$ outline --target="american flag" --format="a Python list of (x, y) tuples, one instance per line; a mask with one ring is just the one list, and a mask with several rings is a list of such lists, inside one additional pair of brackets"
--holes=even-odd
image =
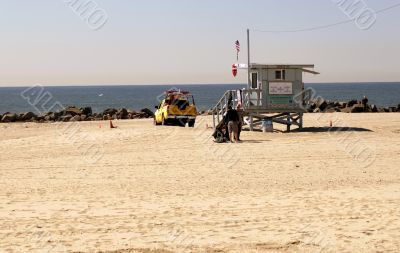
[(240, 52), (240, 42), (237, 40), (235, 43), (236, 48), (237, 52)]

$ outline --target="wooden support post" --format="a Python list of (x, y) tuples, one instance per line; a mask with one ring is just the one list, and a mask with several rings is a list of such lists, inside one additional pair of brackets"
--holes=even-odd
[(220, 108), (217, 107), (217, 120), (219, 124), (220, 121)]
[(236, 109), (235, 98), (236, 96), (234, 91), (231, 91), (232, 101), (232, 108), (235, 109)]
[(215, 114), (215, 113), (214, 110), (212, 115), (213, 117), (213, 128), (215, 131), (216, 127)]
[(299, 115), (299, 129), (302, 130), (303, 128), (303, 115), (302, 111)]
[(291, 113), (287, 113), (287, 132), (290, 132), (291, 123), (290, 114)]
[(248, 89), (252, 88), (251, 87), (250, 69), (251, 68), (250, 64), (251, 66), (250, 53), (250, 31), (251, 30), (247, 29), (247, 45), (248, 61), (247, 71), (248, 79)]
[(226, 95), (225, 97), (225, 110), (227, 110), (228, 106), (228, 100)]

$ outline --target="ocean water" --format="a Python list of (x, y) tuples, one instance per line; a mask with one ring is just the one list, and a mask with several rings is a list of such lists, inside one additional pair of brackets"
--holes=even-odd
[[(153, 110), (158, 103), (163, 94), (163, 92), (172, 88), (177, 88), (183, 90), (187, 90), (193, 93), (195, 98), (196, 104), (199, 110), (206, 110), (212, 107), (220, 98), (226, 90), (243, 88), (247, 85), (211, 85), (158, 85), (112, 86), (94, 86), (44, 87), (44, 91), (51, 95), (51, 99), (49, 103), (59, 102), (62, 106), (74, 105), (80, 107), (90, 106), (96, 112), (100, 112), (108, 108), (123, 108), (139, 110), (143, 108), (149, 108)], [(322, 83), (320, 84), (306, 84), (306, 87), (312, 87), (316, 91), (318, 95), (330, 100), (347, 101), (353, 99), (361, 99), (365, 94), (369, 99), (371, 104), (375, 104), (382, 107), (391, 106), (397, 106), (400, 102), (400, 83)], [(0, 90), (0, 113), (11, 112), (17, 112), (19, 113), (31, 111), (35, 112), (33, 106), (25, 99), (20, 95), (28, 88), (24, 87), (2, 87)]]

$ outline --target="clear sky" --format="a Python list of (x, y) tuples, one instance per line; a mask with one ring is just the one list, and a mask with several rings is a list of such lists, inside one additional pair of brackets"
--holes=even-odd
[[(246, 72), (240, 72), (236, 79), (231, 74), (231, 66), (236, 60), (234, 41), (238, 39), (242, 45), (240, 61), (246, 63), (246, 28), (265, 30), (292, 30), (329, 24), (349, 19), (337, 4), (338, 0), (200, 0), (95, 0), (100, 8), (104, 9), (108, 16), (107, 23), (97, 31), (92, 30), (83, 19), (72, 10), (67, 0), (0, 0), (0, 29), (1, 33), (0, 56), (0, 86), (30, 85), (37, 83), (49, 85), (149, 84), (228, 83), (246, 83)], [(360, 30), (354, 22), (321, 30), (297, 33), (269, 33), (251, 32), (252, 48), (252, 62), (263, 63), (313, 63), (322, 74), (318, 76), (307, 75), (306, 82), (400, 81), (400, 7), (378, 14), (375, 24), (369, 30)], [(365, 5), (374, 10), (378, 10), (399, 3), (400, 0), (365, 0)]]

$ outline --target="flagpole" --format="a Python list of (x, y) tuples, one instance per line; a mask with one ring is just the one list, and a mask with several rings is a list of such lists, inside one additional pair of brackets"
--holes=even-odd
[(247, 43), (248, 59), (248, 88), (252, 87), (251, 86), (250, 73), (250, 29), (247, 29)]

